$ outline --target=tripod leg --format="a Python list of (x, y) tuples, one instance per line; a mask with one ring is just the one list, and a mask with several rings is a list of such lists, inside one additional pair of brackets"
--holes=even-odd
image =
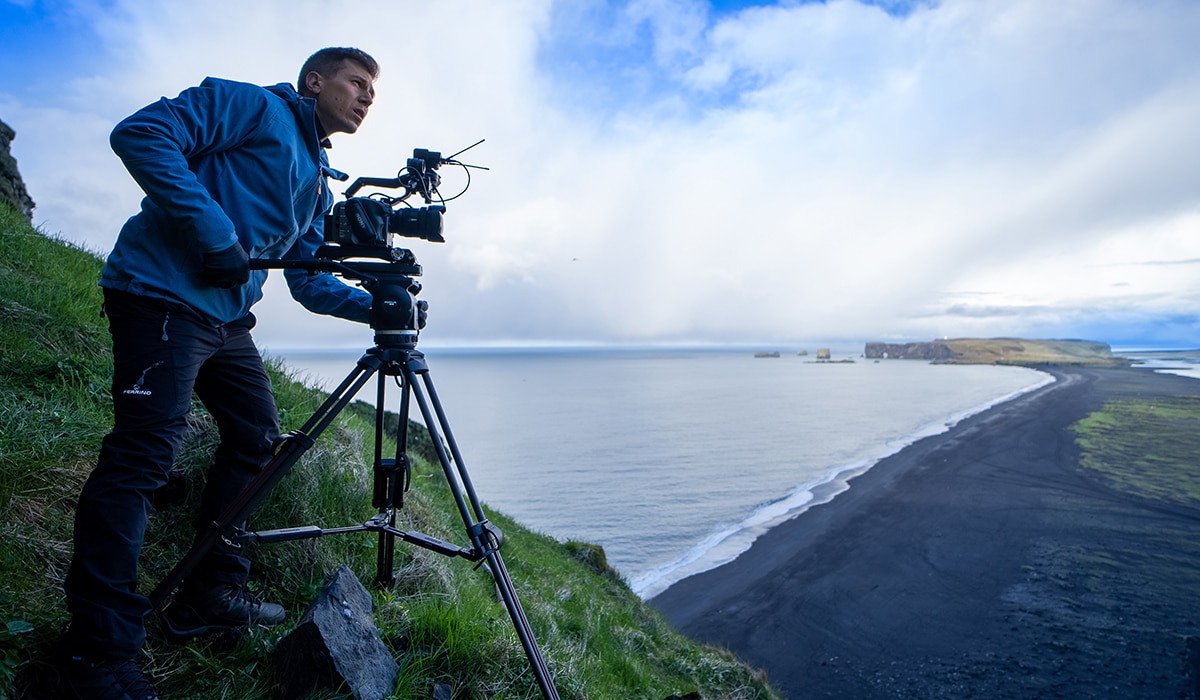
[[(468, 474), (426, 366), (422, 360), (405, 362), (405, 382), (413, 391), (445, 475), (475, 549), (486, 561), (520, 640), (537, 682), (546, 700), (560, 700), (549, 670), (538, 647), (528, 620), (520, 603), (513, 583), (499, 552), (498, 532), (487, 521)], [(439, 429), (444, 436), (450, 451), (449, 455), (439, 438)], [(424, 390), (416, 382), (416, 373), (421, 373)], [(449, 456), (453, 456), (454, 469)], [(467, 500), (463, 495), (463, 488), (467, 494)], [(461, 479), (462, 489), (458, 488)]]
[(277, 453), (258, 475), (213, 523), (201, 530), (189, 551), (158, 584), (149, 596), (153, 609), (161, 609), (167, 598), (193, 570), (220, 538), (229, 537), (240, 524), (246, 521), (279, 482), (285, 477), (314, 442), (379, 368), (381, 364), (377, 356), (369, 353), (361, 358), (355, 368), (310, 418), (300, 430), (288, 435)]
[(393, 460), (383, 460), (383, 437), (386, 433), (385, 418), (385, 374), (380, 372), (376, 403), (374, 505), (380, 513), (387, 516), (387, 528), (379, 530), (376, 585), (391, 586), (395, 581), (394, 569), (395, 537), (392, 530), (396, 523), (396, 514), (403, 505), (403, 495), (408, 486), (410, 468), (406, 450), (408, 430), (408, 418), (410, 390), (406, 383), (402, 388), (399, 410), (399, 419), (395, 438), (396, 454)]
[[(376, 401), (376, 418), (374, 456), (376, 466), (375, 505), (383, 513), (388, 513), (388, 526), (394, 526), (395, 521), (392, 485), (395, 479), (395, 472), (397, 465), (394, 461), (385, 466), (382, 455), (385, 427), (384, 416), (386, 377), (381, 373), (379, 377)], [(391, 586), (394, 581), (394, 537), (386, 528), (378, 533), (377, 573), (376, 584), (382, 586)]]
[(547, 700), (558, 700), (558, 695), (549, 669), (538, 647), (532, 631), (516, 593), (515, 586), (500, 555), (498, 550), (493, 550), (487, 557), (488, 566), (511, 618), (542, 693)]

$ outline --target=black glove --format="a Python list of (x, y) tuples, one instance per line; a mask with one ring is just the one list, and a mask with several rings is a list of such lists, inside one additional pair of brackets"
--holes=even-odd
[(232, 288), (246, 283), (249, 279), (249, 257), (238, 241), (231, 246), (218, 252), (203, 254), (202, 277), (211, 286), (221, 288)]

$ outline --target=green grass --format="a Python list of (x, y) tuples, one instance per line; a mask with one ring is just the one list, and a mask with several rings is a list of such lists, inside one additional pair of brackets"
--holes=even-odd
[(1110, 401), (1099, 411), (1093, 413), (1073, 426), (1081, 452), (1080, 464), (1115, 490), (1160, 502), (1200, 509), (1200, 460), (1195, 451), (1196, 435), (1200, 434), (1200, 397), (1181, 395), (1151, 400), (1127, 399)]
[(904, 344), (867, 343), (865, 353), (867, 358), (880, 358), (885, 352), (891, 357), (905, 357), (930, 360), (945, 364), (998, 364), (1024, 366), (1046, 364), (1103, 367), (1129, 366), (1128, 358), (1112, 356), (1110, 347), (1105, 343), (1083, 340), (1030, 339), (1014, 338), (957, 338)]
[[(102, 263), (96, 254), (41, 234), (7, 206), (0, 205), (0, 512), (0, 699), (18, 696), (46, 666), (46, 658), (67, 620), (60, 587), (70, 558), (74, 502), (111, 420), (109, 396), (110, 346), (96, 282)], [(293, 626), (330, 573), (345, 564), (373, 591), (376, 625), (401, 667), (394, 698), (428, 698), (435, 683), (451, 686), (456, 698), (536, 698), (541, 696), (512, 624), (490, 577), (470, 563), (400, 544), (396, 556), (396, 584), (375, 589), (375, 535), (357, 534), (250, 547), (255, 566), (250, 586), (289, 608), (290, 618), (277, 630), (252, 632), (238, 640), (200, 639), (181, 647), (165, 643), (153, 620), (142, 663), (164, 697), (246, 699), (275, 697), (269, 656), (278, 638)], [(561, 543), (489, 511), (506, 536), (503, 555), (562, 698), (603, 700), (658, 699), (694, 693), (703, 698), (776, 698), (761, 674), (720, 649), (698, 645), (674, 631), (656, 611), (642, 603), (605, 561), (602, 549), (583, 543)], [(254, 515), (256, 529), (297, 525), (343, 526), (361, 522), (371, 516), (372, 407), (360, 404), (344, 412)], [(176, 502), (154, 511), (144, 550), (141, 585), (148, 592), (190, 546), (195, 506), (216, 437), (212, 420), (197, 403), (176, 470), (179, 476)], [(427, 441), (409, 446), (417, 456), (413, 490), (407, 495), (399, 526), (465, 545), (462, 522)], [(285, 431), (301, 426), (325, 395), (295, 380), (284, 365), (268, 362)]]

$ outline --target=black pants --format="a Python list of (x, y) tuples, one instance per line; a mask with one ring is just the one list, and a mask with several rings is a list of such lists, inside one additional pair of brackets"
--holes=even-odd
[[(264, 364), (249, 332), (256, 322), (252, 314), (217, 328), (183, 306), (105, 289), (105, 302), (113, 343), (114, 372), (112, 390), (115, 426), (103, 441), (98, 462), (82, 490), (77, 507), (74, 534), (74, 556), (64, 585), (72, 621), (63, 643), (68, 653), (107, 658), (134, 657), (145, 641), (144, 619), (152, 610), (148, 599), (137, 592), (137, 567), (154, 492), (166, 482), (183, 437), (194, 390), (218, 425), (221, 440), (200, 501), (200, 522), (212, 522), (270, 460), (279, 429), (275, 403)], [(187, 584), (199, 587), (221, 583), (242, 585), (248, 576), (249, 562), (230, 546), (218, 545), (194, 571)]]

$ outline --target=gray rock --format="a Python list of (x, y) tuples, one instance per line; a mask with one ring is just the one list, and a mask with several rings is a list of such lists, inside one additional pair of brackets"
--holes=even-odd
[(399, 667), (382, 641), (372, 619), (372, 601), (369, 593), (348, 568), (343, 566), (328, 580), (295, 629), (280, 641), (272, 655), (276, 676), (283, 687), (283, 698), (303, 698), (319, 688), (336, 690), (355, 700), (382, 700), (394, 689)]

